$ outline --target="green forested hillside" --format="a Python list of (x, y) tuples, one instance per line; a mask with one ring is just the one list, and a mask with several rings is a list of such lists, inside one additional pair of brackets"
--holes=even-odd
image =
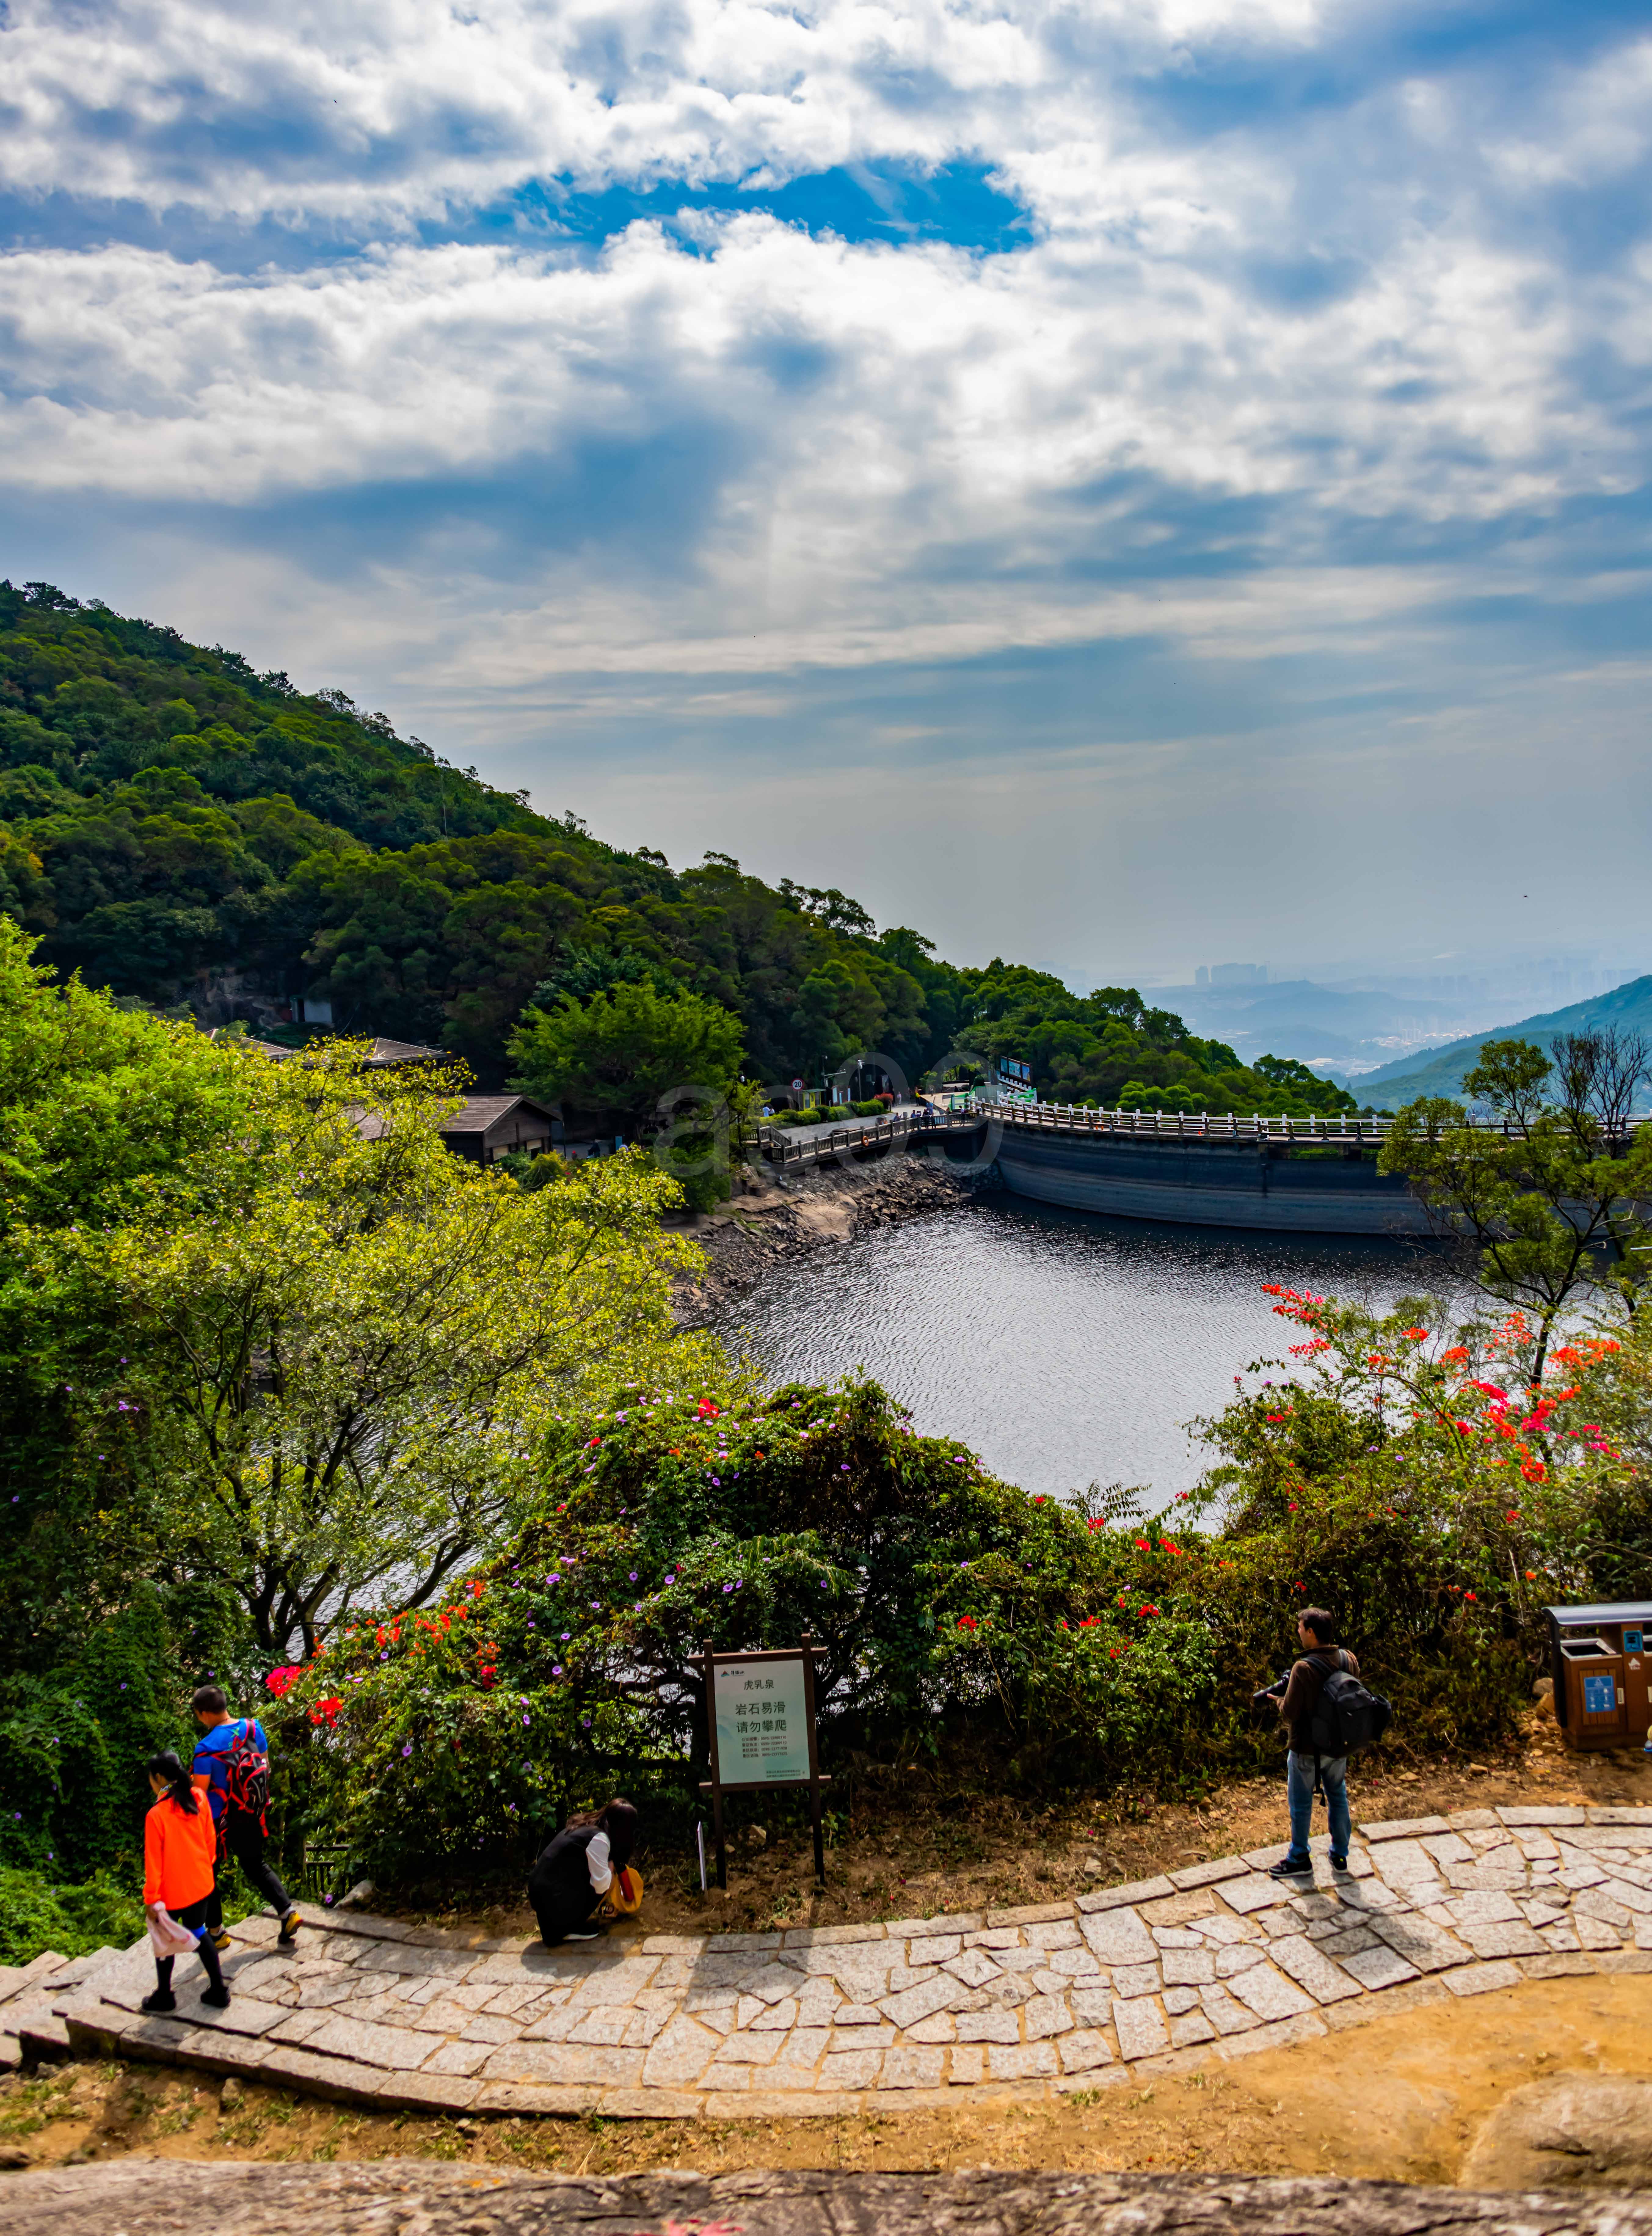
[(1461, 1097), (1465, 1074), (1475, 1066), (1487, 1041), (1516, 1038), (1532, 1042), (1548, 1051), (1557, 1036), (1611, 1028), (1652, 1036), (1652, 975), (1634, 979), (1605, 993), (1550, 1013), (1542, 1013), (1393, 1063), (1359, 1078), (1360, 1095), (1380, 1108), (1395, 1110), (1420, 1097)]
[(1190, 1110), (1337, 1108), (1352, 1101), (1295, 1062), (1267, 1057), (1252, 1069), (1124, 988), (1077, 997), (1052, 977), (996, 960), (980, 970), (947, 964), (915, 930), (883, 931), (842, 892), (764, 884), (723, 854), (675, 871), (661, 852), (606, 846), (574, 817), (549, 820), (332, 691), (303, 694), (281, 673), (256, 674), (239, 655), (36, 583), (0, 583), (0, 906), (43, 937), (43, 960), (150, 1003), (177, 1004), (236, 972), (248, 990), (330, 999), (339, 1027), (439, 1042), (466, 1058), (485, 1083), (504, 1077), (506, 1035), (524, 1008), (640, 978), (710, 996), (740, 1019), (749, 1069), (762, 1078), (818, 1077), (861, 1049), (886, 1051), (914, 1078), (960, 1045), (1027, 1059), (1046, 1096)]

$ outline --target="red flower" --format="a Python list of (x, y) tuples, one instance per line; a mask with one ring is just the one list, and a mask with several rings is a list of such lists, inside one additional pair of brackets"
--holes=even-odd
[(973, 1631), (979, 1627), (976, 1618), (967, 1615), (958, 1618), (957, 1626), (961, 1630)]
[(1470, 1356), (1468, 1347), (1462, 1345), (1453, 1345), (1444, 1351), (1441, 1355), (1442, 1362), (1453, 1365), (1462, 1364), (1467, 1361)]
[(338, 1715), (343, 1705), (342, 1698), (331, 1696), (318, 1701), (310, 1713), (309, 1720), (314, 1726), (324, 1722), (330, 1728), (335, 1726)]
[(302, 1667), (297, 1665), (285, 1665), (272, 1669), (265, 1679), (266, 1687), (275, 1698), (280, 1699), (302, 1675)]

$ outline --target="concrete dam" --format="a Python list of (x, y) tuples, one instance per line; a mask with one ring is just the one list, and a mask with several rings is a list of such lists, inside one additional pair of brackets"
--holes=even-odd
[(982, 1169), (992, 1167), (1006, 1190), (1033, 1200), (1101, 1214), (1164, 1223), (1320, 1234), (1423, 1235), (1430, 1231), (1426, 1209), (1403, 1178), (1380, 1174), (1376, 1160), (1392, 1121), (1371, 1116), (1248, 1117), (1096, 1110), (1077, 1107), (974, 1101), (966, 1108), (906, 1108), (880, 1119), (828, 1122), (795, 1131), (764, 1128), (759, 1136), (764, 1156), (782, 1170), (905, 1148)]
[(1220, 1131), (1229, 1121), (1208, 1121), (1203, 1133), (1137, 1130), (1125, 1126), (1086, 1123), (1098, 1114), (1036, 1110), (1013, 1115), (992, 1113), (982, 1132), (997, 1139), (995, 1166), (1005, 1187), (1017, 1195), (1073, 1209), (1164, 1223), (1280, 1231), (1306, 1234), (1419, 1235), (1430, 1231), (1426, 1210), (1403, 1178), (1379, 1173), (1375, 1139), (1306, 1137), (1308, 1121), (1295, 1121), (1305, 1138), (1285, 1136), (1282, 1121), (1264, 1121), (1260, 1139), (1250, 1121), (1245, 1133)]

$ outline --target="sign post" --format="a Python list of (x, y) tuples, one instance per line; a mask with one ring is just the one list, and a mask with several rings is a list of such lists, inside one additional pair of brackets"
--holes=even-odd
[(702, 1654), (707, 1714), (711, 1778), (701, 1788), (711, 1794), (718, 1888), (727, 1889), (724, 1799), (724, 1790), (782, 1790), (807, 1786), (810, 1794), (816, 1884), (824, 1885), (821, 1789), (830, 1782), (819, 1773), (815, 1693), (815, 1658), (819, 1649), (805, 1632), (798, 1649), (720, 1654), (707, 1644)]

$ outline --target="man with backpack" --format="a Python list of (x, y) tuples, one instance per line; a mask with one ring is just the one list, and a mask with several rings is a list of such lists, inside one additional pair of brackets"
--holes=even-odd
[(1368, 1692), (1360, 1679), (1357, 1657), (1335, 1644), (1334, 1619), (1324, 1608), (1309, 1608), (1298, 1616), (1298, 1640), (1305, 1650), (1285, 1679), (1257, 1697), (1272, 1700), (1290, 1735), (1287, 1762), (1290, 1851), (1271, 1871), (1275, 1878), (1295, 1878), (1311, 1871), (1310, 1838), (1314, 1795), (1323, 1791), (1329, 1820), (1331, 1867), (1336, 1871), (1347, 1870), (1352, 1815), (1345, 1781), (1349, 1748), (1379, 1737), (1393, 1713), (1387, 1701)]
[(281, 1919), (279, 1945), (291, 1948), (302, 1922), (297, 1909), (264, 1855), (269, 1792), (268, 1742), (263, 1728), (255, 1718), (231, 1718), (222, 1688), (208, 1682), (195, 1689), (191, 1704), (202, 1730), (191, 1767), (194, 1784), (206, 1786), (217, 1832), (217, 1869), (206, 1921), (216, 1947), (227, 1948), (232, 1940), (222, 1922), (221, 1879), (226, 1860), (233, 1858), (252, 1885), (265, 1897)]

